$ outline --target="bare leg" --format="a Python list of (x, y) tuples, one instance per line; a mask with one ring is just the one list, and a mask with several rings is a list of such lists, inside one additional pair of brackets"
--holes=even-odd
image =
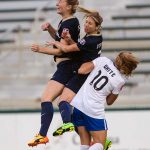
[(84, 126), (80, 126), (79, 128), (78, 126), (78, 132), (80, 137), (81, 145), (90, 145), (91, 140), (91, 136), (89, 132), (86, 130)]
[(101, 143), (103, 146), (103, 148), (106, 140), (107, 134), (107, 130), (103, 130), (101, 131), (90, 131), (91, 135), (93, 139), (94, 143)]
[(52, 101), (54, 101), (56, 97), (60, 95), (64, 87), (64, 85), (56, 81), (52, 80), (50, 80), (47, 85), (45, 90), (42, 96), (41, 102), (42, 100), (41, 107), (41, 127), (39, 133), (41, 134), (39, 135), (46, 136), (50, 125), (53, 118), (53, 114), (54, 112), (53, 108)]
[(64, 86), (64, 85), (56, 81), (52, 80), (50, 80), (47, 85), (42, 95), (41, 101), (43, 102), (50, 101), (51, 101), (51, 102), (55, 100), (55, 98), (56, 98), (62, 93)]

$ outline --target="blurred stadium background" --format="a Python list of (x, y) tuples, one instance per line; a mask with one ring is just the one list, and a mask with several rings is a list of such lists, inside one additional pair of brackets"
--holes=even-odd
[[(47, 32), (43, 32), (40, 25), (44, 22), (49, 21), (56, 27), (61, 18), (56, 13), (55, 5), (57, 0), (0, 0), (0, 132), (0, 148), (6, 150), (10, 149), (20, 150), (31, 149), (27, 147), (26, 142), (32, 138), (33, 134), (37, 132), (40, 122), (40, 98), (46, 84), (56, 67), (52, 56), (35, 53), (30, 50), (30, 45), (35, 42), (38, 43), (43, 44), (47, 41), (52, 40)], [(122, 50), (127, 50), (136, 54), (139, 58), (141, 62), (134, 74), (124, 88), (118, 99), (114, 105), (107, 107), (106, 105), (107, 110), (106, 114), (110, 128), (110, 136), (114, 144), (110, 150), (150, 150), (149, 136), (150, 116), (150, 0), (80, 0), (80, 4), (85, 7), (99, 10), (105, 20), (102, 25), (103, 29), (103, 35), (104, 39), (102, 52), (102, 56), (106, 56), (113, 59), (118, 52)], [(75, 150), (79, 149), (79, 141), (74, 132), (69, 135), (71, 141), (67, 141), (68, 136), (67, 135), (57, 138), (48, 145), (34, 148), (47, 150), (52, 149), (58, 150), (63, 147), (67, 150), (71, 149)], [(56, 113), (53, 124), (50, 130), (57, 127), (61, 123), (59, 114)], [(81, 20), (81, 26), (83, 26), (83, 15), (76, 13), (76, 16)], [(82, 31), (81, 38), (84, 34)], [(57, 110), (56, 104), (54, 104), (56, 109)]]

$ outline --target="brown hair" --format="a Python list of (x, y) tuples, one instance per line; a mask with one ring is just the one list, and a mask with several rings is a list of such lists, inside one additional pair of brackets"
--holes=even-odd
[(76, 11), (79, 4), (79, 1), (77, 0), (66, 0), (68, 5), (71, 5), (72, 7), (72, 11), (71, 9), (73, 15)]
[(130, 76), (132, 74), (133, 70), (135, 70), (139, 62), (138, 58), (136, 58), (131, 52), (125, 51), (123, 51), (119, 53), (115, 60), (115, 64), (118, 70), (123, 74), (127, 76)]
[(95, 22), (97, 27), (98, 27), (98, 32), (100, 32), (101, 28), (101, 23), (102, 25), (103, 19), (101, 15), (100, 15), (98, 11), (94, 10), (90, 10), (82, 7), (80, 6), (79, 5), (77, 10), (80, 12), (86, 13), (85, 17), (92, 17), (93, 18)]

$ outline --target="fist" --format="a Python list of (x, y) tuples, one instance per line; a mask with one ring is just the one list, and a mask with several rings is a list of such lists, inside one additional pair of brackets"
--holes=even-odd
[(39, 48), (40, 49), (38, 44), (32, 44), (31, 46), (31, 50), (35, 52), (39, 52)]
[(68, 37), (69, 33), (69, 29), (65, 28), (64, 28), (62, 32), (61, 37), (64, 38), (64, 39)]
[(41, 28), (43, 31), (47, 31), (50, 25), (50, 23), (46, 22), (47, 23), (42, 24)]

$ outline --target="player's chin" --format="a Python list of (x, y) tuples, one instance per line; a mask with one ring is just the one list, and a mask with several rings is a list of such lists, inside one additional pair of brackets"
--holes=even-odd
[(84, 32), (88, 34), (89, 32), (90, 31), (86, 28), (84, 28)]
[(62, 14), (60, 10), (60, 9), (55, 10), (58, 12), (56, 13), (61, 15)]

